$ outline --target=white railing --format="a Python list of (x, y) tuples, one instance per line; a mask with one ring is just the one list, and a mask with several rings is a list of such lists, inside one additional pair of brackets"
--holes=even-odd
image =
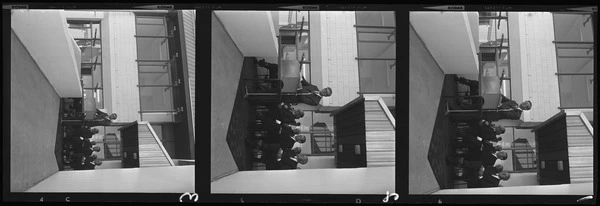
[(161, 150), (166, 157), (168, 161), (171, 166), (175, 166), (175, 165), (172, 159), (164, 147), (162, 143), (159, 139), (155, 132), (151, 126), (149, 122), (145, 121), (139, 123), (141, 124), (145, 124), (148, 128), (154, 138), (159, 146)]

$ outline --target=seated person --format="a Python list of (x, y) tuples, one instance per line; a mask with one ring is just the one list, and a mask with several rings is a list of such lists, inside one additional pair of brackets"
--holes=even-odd
[(96, 114), (94, 119), (84, 119), (82, 124), (88, 127), (101, 126), (109, 126), (113, 123), (111, 122), (117, 118), (117, 114), (115, 113), (111, 113), (113, 114), (109, 115), (103, 111), (99, 109), (97, 109)]
[(111, 120), (115, 120), (117, 118), (117, 114), (115, 113), (113, 113), (109, 115), (105, 112), (105, 109), (96, 109), (96, 112), (95, 119), (100, 120), (107, 119)]
[(332, 90), (329, 86), (319, 91), (318, 87), (315, 86), (306, 81), (302, 75), (302, 81), (300, 81), (300, 85), (296, 92), (296, 95), (283, 95), (281, 100), (285, 103), (304, 103), (313, 106), (318, 106), (323, 96), (324, 97), (328, 97), (332, 95)]
[(92, 138), (92, 136), (100, 132), (99, 131), (99, 130), (95, 128), (91, 128), (87, 126), (81, 126), (81, 127), (75, 130), (74, 136), (76, 136), (73, 138), (77, 139), (80, 137), (87, 139)]
[[(528, 100), (523, 102), (520, 104), (516, 103), (516, 101), (509, 99), (502, 95), (501, 103), (498, 107), (498, 111), (485, 110), (483, 114), (485, 120), (490, 121), (497, 121), (501, 119), (506, 119), (519, 120), (523, 110), (530, 110), (532, 107), (532, 102)], [(479, 103), (469, 104), (462, 104), (459, 109), (472, 110), (476, 110), (480, 108), (483, 104), (483, 102)]]
[(458, 161), (461, 162), (463, 167), (472, 169), (479, 170), (481, 166), (485, 167), (490, 166), (495, 166), (501, 164), (503, 160), (506, 160), (508, 155), (505, 151), (496, 152), (494, 153), (487, 151), (475, 152), (477, 151), (471, 152), (470, 150), (470, 154), (466, 156), (462, 159)]
[(95, 154), (93, 154), (88, 157), (84, 157), (81, 166), (78, 166), (78, 168), (74, 168), (74, 169), (79, 170), (85, 170), (94, 169), (95, 166), (94, 161), (97, 161), (97, 155)]

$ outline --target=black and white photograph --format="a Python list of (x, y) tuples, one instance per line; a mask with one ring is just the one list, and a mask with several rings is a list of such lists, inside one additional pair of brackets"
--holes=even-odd
[(594, 195), (594, 185), (594, 66), (594, 43), (595, 30), (591, 12), (448, 11), (411, 11), (409, 30), (410, 51), (409, 118), (409, 194), (454, 195)]
[(10, 13), (10, 45), (4, 45), (10, 48), (10, 114), (10, 157), (10, 184), (10, 192), (23, 193), (176, 193), (195, 192), (195, 58), (196, 10), (107, 10), (15, 9), (5, 11)]
[(395, 171), (396, 65), (396, 30), (395, 13), (391, 11), (318, 11), (276, 10), (270, 11), (216, 10), (212, 12), (211, 39), (211, 145), (210, 194), (369, 194), (380, 195), (382, 200), (387, 193), (395, 192), (396, 175)]

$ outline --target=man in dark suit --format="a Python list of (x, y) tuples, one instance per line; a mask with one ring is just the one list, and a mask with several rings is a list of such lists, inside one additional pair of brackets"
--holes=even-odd
[(308, 157), (304, 154), (294, 154), (294, 152), (290, 150), (286, 150), (288, 152), (284, 151), (281, 158), (278, 162), (278, 169), (283, 170), (297, 169), (297, 167), (298, 163), (305, 165), (308, 161)]
[[(516, 120), (520, 119), (523, 110), (529, 110), (533, 107), (531, 101), (527, 100), (520, 104), (516, 103), (516, 101), (509, 99), (503, 95), (502, 96), (501, 102), (498, 107), (498, 111), (493, 111), (485, 110), (483, 114), (485, 120), (490, 121), (497, 121), (501, 119), (509, 119)], [(475, 102), (471, 104), (461, 104), (459, 109), (470, 110), (475, 110), (480, 109), (484, 102), (478, 103), (480, 102)]]
[(311, 84), (305, 80), (302, 75), (299, 87), (295, 96), (289, 95), (282, 96), (282, 101), (289, 103), (304, 103), (313, 106), (317, 106), (323, 97), (329, 97), (332, 93), (332, 89), (329, 87), (319, 90), (317, 86)]
[(299, 126), (299, 123), (296, 122), (296, 119), (301, 119), (304, 115), (304, 110), (291, 108), (289, 104), (279, 103), (281, 104), (273, 105), (269, 106), (269, 111), (263, 114), (261, 114), (257, 117), (268, 124), (273, 122), (276, 120), (280, 121), (280, 123), (284, 123), (290, 125), (294, 125)]
[(504, 171), (497, 174), (485, 173), (480, 177), (479, 178), (479, 184), (481, 188), (496, 187), (498, 187), (500, 182), (500, 180), (506, 181), (510, 179), (510, 173)]

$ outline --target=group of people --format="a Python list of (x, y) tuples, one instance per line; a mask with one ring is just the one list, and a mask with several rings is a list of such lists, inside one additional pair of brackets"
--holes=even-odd
[[(533, 107), (531, 101), (525, 101), (520, 104), (502, 95), (497, 110), (484, 111), (482, 119), (476, 119), (468, 121), (469, 127), (463, 132), (459, 132), (457, 135), (463, 138), (463, 146), (467, 149), (467, 153), (457, 159), (458, 163), (464, 170), (463, 176), (467, 183), (467, 188), (500, 187), (500, 181), (506, 181), (510, 179), (510, 173), (504, 170), (502, 162), (508, 158), (508, 153), (502, 150), (502, 146), (498, 143), (503, 139), (497, 135), (505, 134), (506, 129), (501, 125), (497, 125), (492, 123), (502, 119), (519, 120), (523, 111), (529, 110)], [(455, 80), (459, 83), (469, 86), (471, 95), (479, 95), (479, 82), (477, 81), (454, 76)], [(460, 102), (457, 109), (474, 110), (479, 109), (485, 103), (476, 99), (469, 104)]]
[(100, 152), (101, 148), (95, 144), (97, 143), (91, 140), (92, 137), (99, 132), (99, 130), (91, 127), (98, 126), (107, 126), (111, 124), (113, 120), (118, 116), (114, 113), (109, 115), (105, 112), (97, 108), (94, 118), (89, 120), (84, 120), (81, 125), (77, 125), (73, 134), (73, 135), (66, 138), (65, 158), (67, 163), (75, 170), (90, 170), (102, 164), (102, 161), (97, 159), (97, 155), (93, 152)]
[(248, 146), (262, 151), (262, 156), (256, 157), (256, 161), (264, 163), (267, 170), (285, 170), (298, 168), (298, 163), (305, 164), (308, 162), (308, 157), (301, 153), (302, 144), (306, 142), (306, 137), (300, 134), (300, 124), (295, 120), (302, 118), (304, 114), (303, 110), (293, 108), (288, 104), (280, 103), (267, 106), (268, 111), (264, 113), (259, 113), (257, 117), (262, 123), (259, 128), (267, 132), (265, 136), (257, 139), (247, 139)]
[(463, 167), (464, 171), (463, 177), (467, 182), (468, 188), (493, 187), (498, 187), (501, 180), (507, 181), (510, 177), (510, 173), (503, 171), (502, 161), (507, 159), (508, 154), (502, 150), (502, 146), (497, 143), (503, 139), (496, 136), (505, 133), (505, 128), (500, 125), (495, 125), (485, 120), (471, 122), (468, 128), (465, 132), (459, 132), (457, 135), (463, 137), (463, 146), (468, 149), (467, 153), (458, 159), (458, 163)]

